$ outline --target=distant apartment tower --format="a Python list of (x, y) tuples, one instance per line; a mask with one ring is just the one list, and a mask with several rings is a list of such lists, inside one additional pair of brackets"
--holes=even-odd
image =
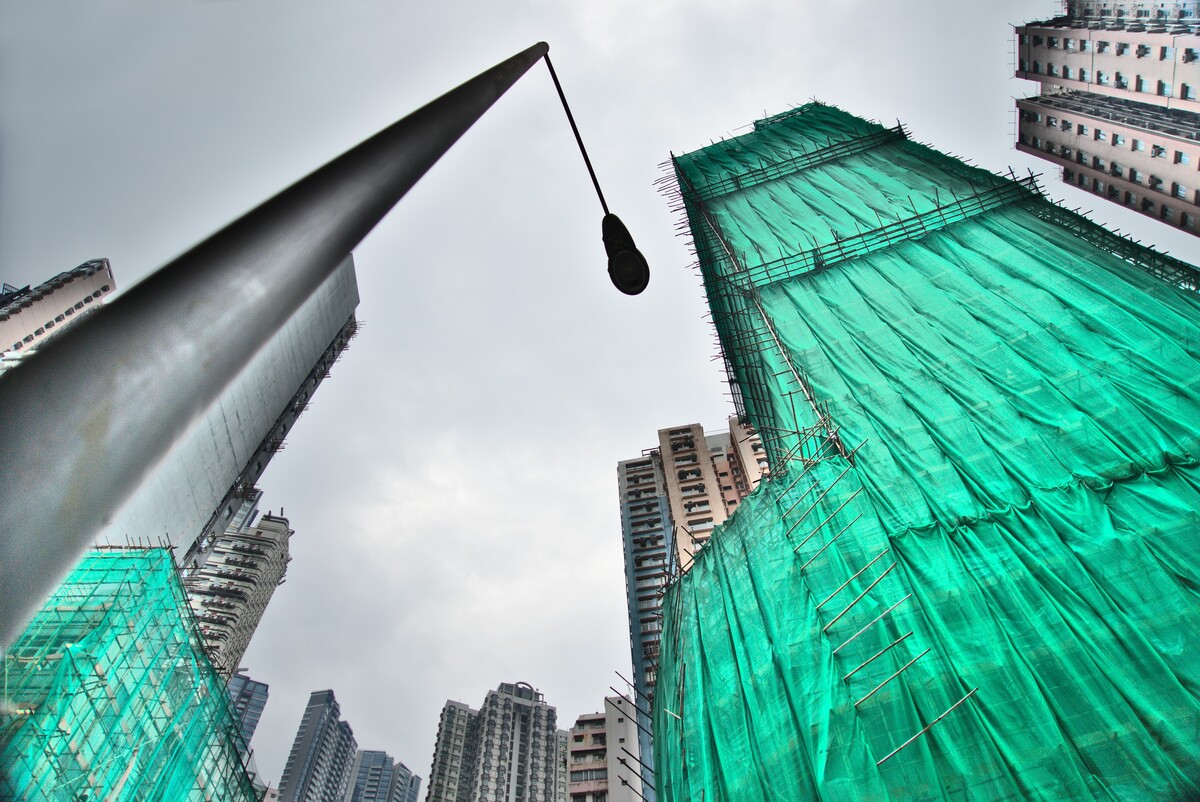
[(235, 380), (201, 413), (160, 464), (115, 514), (113, 522), (100, 533), (101, 542), (120, 544), (134, 537), (168, 541), (175, 549), (181, 565), (198, 565), (203, 555), (223, 533), (240, 508), (247, 492), (256, 484), (273, 455), (283, 448), (285, 437), (357, 330), (354, 312), (359, 299), (352, 258), (348, 256), (252, 359)]
[(37, 349), (40, 344), (99, 306), (103, 298), (116, 288), (108, 259), (94, 259), (62, 273), (35, 287), (16, 287), (6, 283), (0, 286), (0, 373)]
[(404, 764), (394, 760), (390, 755), (383, 751), (358, 750), (351, 771), (351, 778), (343, 802), (417, 802), (421, 778), (413, 774)]
[(184, 585), (214, 666), (225, 676), (232, 676), (237, 669), (275, 589), (283, 580), (290, 557), (288, 547), (292, 533), (287, 518), (268, 514), (255, 521), (262, 492), (252, 487), (225, 532), (198, 556), (199, 567), (184, 567)]
[(340, 708), (332, 690), (322, 690), (311, 693), (280, 781), (279, 796), (281, 802), (341, 802), (348, 788), (357, 745), (350, 725), (340, 719)]
[(646, 756), (646, 797), (653, 800), (653, 765), (649, 704), (653, 697), (661, 631), (661, 593), (670, 575), (677, 571), (686, 571), (709, 538), (714, 527), (725, 521), (767, 472), (767, 460), (760, 438), (750, 427), (731, 416), (728, 431), (707, 435), (699, 423), (658, 430), (658, 445), (643, 452), (642, 457), (618, 462), (618, 474), (632, 659), (637, 706), (643, 711), (639, 716), (639, 754)]
[(603, 712), (581, 715), (568, 733), (569, 752), (568, 767), (568, 799), (572, 802), (636, 802), (643, 799), (638, 740), (637, 709), (630, 699), (620, 696), (606, 697)]
[(1059, 17), (1017, 27), (1017, 77), (1039, 82), (1040, 95), (1018, 100), (1018, 149), (1061, 166), (1063, 181), (1193, 234), (1200, 235), (1200, 6), (1196, 0), (1180, 2), (1100, 2), (1096, 0), (1070, 0)]
[(557, 729), (556, 709), (544, 701), (544, 696), (527, 683), (503, 683), (494, 691), (490, 691), (478, 712), (459, 702), (447, 701), (441, 716), (426, 802), (565, 802), (567, 781), (566, 766), (566, 733)]
[(270, 693), (268, 684), (254, 680), (238, 672), (229, 679), (228, 692), (235, 716), (239, 723), (243, 742), (248, 746), (260, 720)]

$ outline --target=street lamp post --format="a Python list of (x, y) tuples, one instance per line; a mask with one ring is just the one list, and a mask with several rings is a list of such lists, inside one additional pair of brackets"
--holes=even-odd
[[(0, 649), (12, 643), (29, 615), (180, 436), (377, 223), (490, 106), (548, 52), (548, 45), (540, 42), (489, 69), (376, 134), (219, 231), (45, 345), (35, 357), (0, 378)], [(612, 281), (626, 294), (640, 292), (649, 276), (644, 261), (621, 224), (605, 207), (604, 238)]]

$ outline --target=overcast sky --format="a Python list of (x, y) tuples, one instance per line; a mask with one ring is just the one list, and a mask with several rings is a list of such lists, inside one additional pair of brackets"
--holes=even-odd
[(656, 444), (656, 429), (695, 421), (717, 430), (731, 411), (686, 240), (674, 237), (674, 219), (652, 185), (664, 160), (733, 133), (754, 119), (817, 98), (889, 124), (901, 118), (917, 138), (991, 169), (1041, 170), (1050, 193), (1181, 257), (1200, 262), (1200, 241), (1063, 185), (1048, 165), (1013, 150), (1014, 99), (1035, 87), (1011, 78), (1011, 24), (1054, 15), (1053, 0), (980, 3), (957, 0), (518, 0), (506, 3), (382, 0), (0, 0), (0, 281), (34, 284), (90, 258), (108, 257), (120, 290), (300, 177), (435, 96), (538, 40), (546, 40), (612, 208), (622, 216), (652, 264), (651, 287), (637, 299), (621, 296), (607, 284), (598, 205), (545, 69), (537, 66), (486, 115), (356, 250), (363, 329), (263, 477), (264, 509), (283, 510), (296, 531), (287, 581), (277, 592), (244, 661), (252, 676), (270, 684), (270, 700), (253, 743), (264, 778), (277, 783), (309, 691), (332, 687), (362, 748), (385, 750), (428, 779), (439, 709), (448, 697), (476, 705), (501, 681), (529, 681), (558, 708), (560, 727), (593, 710), (630, 665), (615, 464)]

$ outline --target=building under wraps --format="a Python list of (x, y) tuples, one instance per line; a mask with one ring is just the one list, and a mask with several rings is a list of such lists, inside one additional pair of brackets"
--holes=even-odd
[(1194, 799), (1200, 794), (1200, 301), (1196, 268), (1130, 243), (1043, 198), (1033, 180), (996, 177), (910, 140), (903, 127), (887, 128), (816, 103), (756, 123), (752, 132), (673, 159), (676, 180), (725, 355), (747, 414), (768, 447), (772, 472), (668, 591), (654, 714), (658, 798), (718, 802), (803, 799), (1138, 800)]
[(208, 661), (169, 551), (161, 549), (93, 551), (64, 581), (3, 658), (4, 707), (0, 710), (0, 799), (28, 802), (134, 801), (241, 802), (257, 798), (240, 758), (241, 738), (224, 685)]

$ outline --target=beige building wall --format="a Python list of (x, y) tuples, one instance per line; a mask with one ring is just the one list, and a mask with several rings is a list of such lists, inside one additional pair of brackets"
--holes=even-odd
[(19, 292), (0, 308), (0, 354), (19, 354), (34, 349), (44, 340), (60, 331), (101, 304), (101, 299), (113, 291), (115, 284), (108, 259), (97, 259), (85, 263), (25, 292)]
[(658, 430), (658, 451), (673, 523), (677, 562), (681, 570), (687, 570), (697, 552), (710, 539), (712, 531), (735, 511), (738, 503), (753, 490), (767, 470), (767, 461), (760, 440), (750, 427), (733, 418), (729, 419), (730, 431), (707, 436), (699, 423)]
[(1040, 96), (1018, 100), (1018, 150), (1058, 164), (1065, 182), (1195, 235), (1200, 233), (1200, 2), (1109, 2), (1097, 0), (1069, 0), (1060, 17), (1016, 27), (1016, 77), (1039, 83)]
[(621, 696), (605, 697), (604, 711), (580, 716), (568, 734), (568, 775), (567, 798), (571, 802), (638, 802), (642, 797), (636, 717), (637, 713), (630, 699)]
[[(1112, 102), (1106, 99), (1091, 100), (1077, 95), (1049, 95), (1018, 100), (1019, 117), (1017, 149), (1047, 160), (1063, 168), (1063, 181), (1191, 233), (1200, 235), (1200, 142), (1177, 133), (1136, 125), (1136, 110), (1111, 108)], [(1128, 112), (1127, 121), (1113, 119), (1120, 111)], [(1200, 134), (1200, 114), (1196, 122)]]

